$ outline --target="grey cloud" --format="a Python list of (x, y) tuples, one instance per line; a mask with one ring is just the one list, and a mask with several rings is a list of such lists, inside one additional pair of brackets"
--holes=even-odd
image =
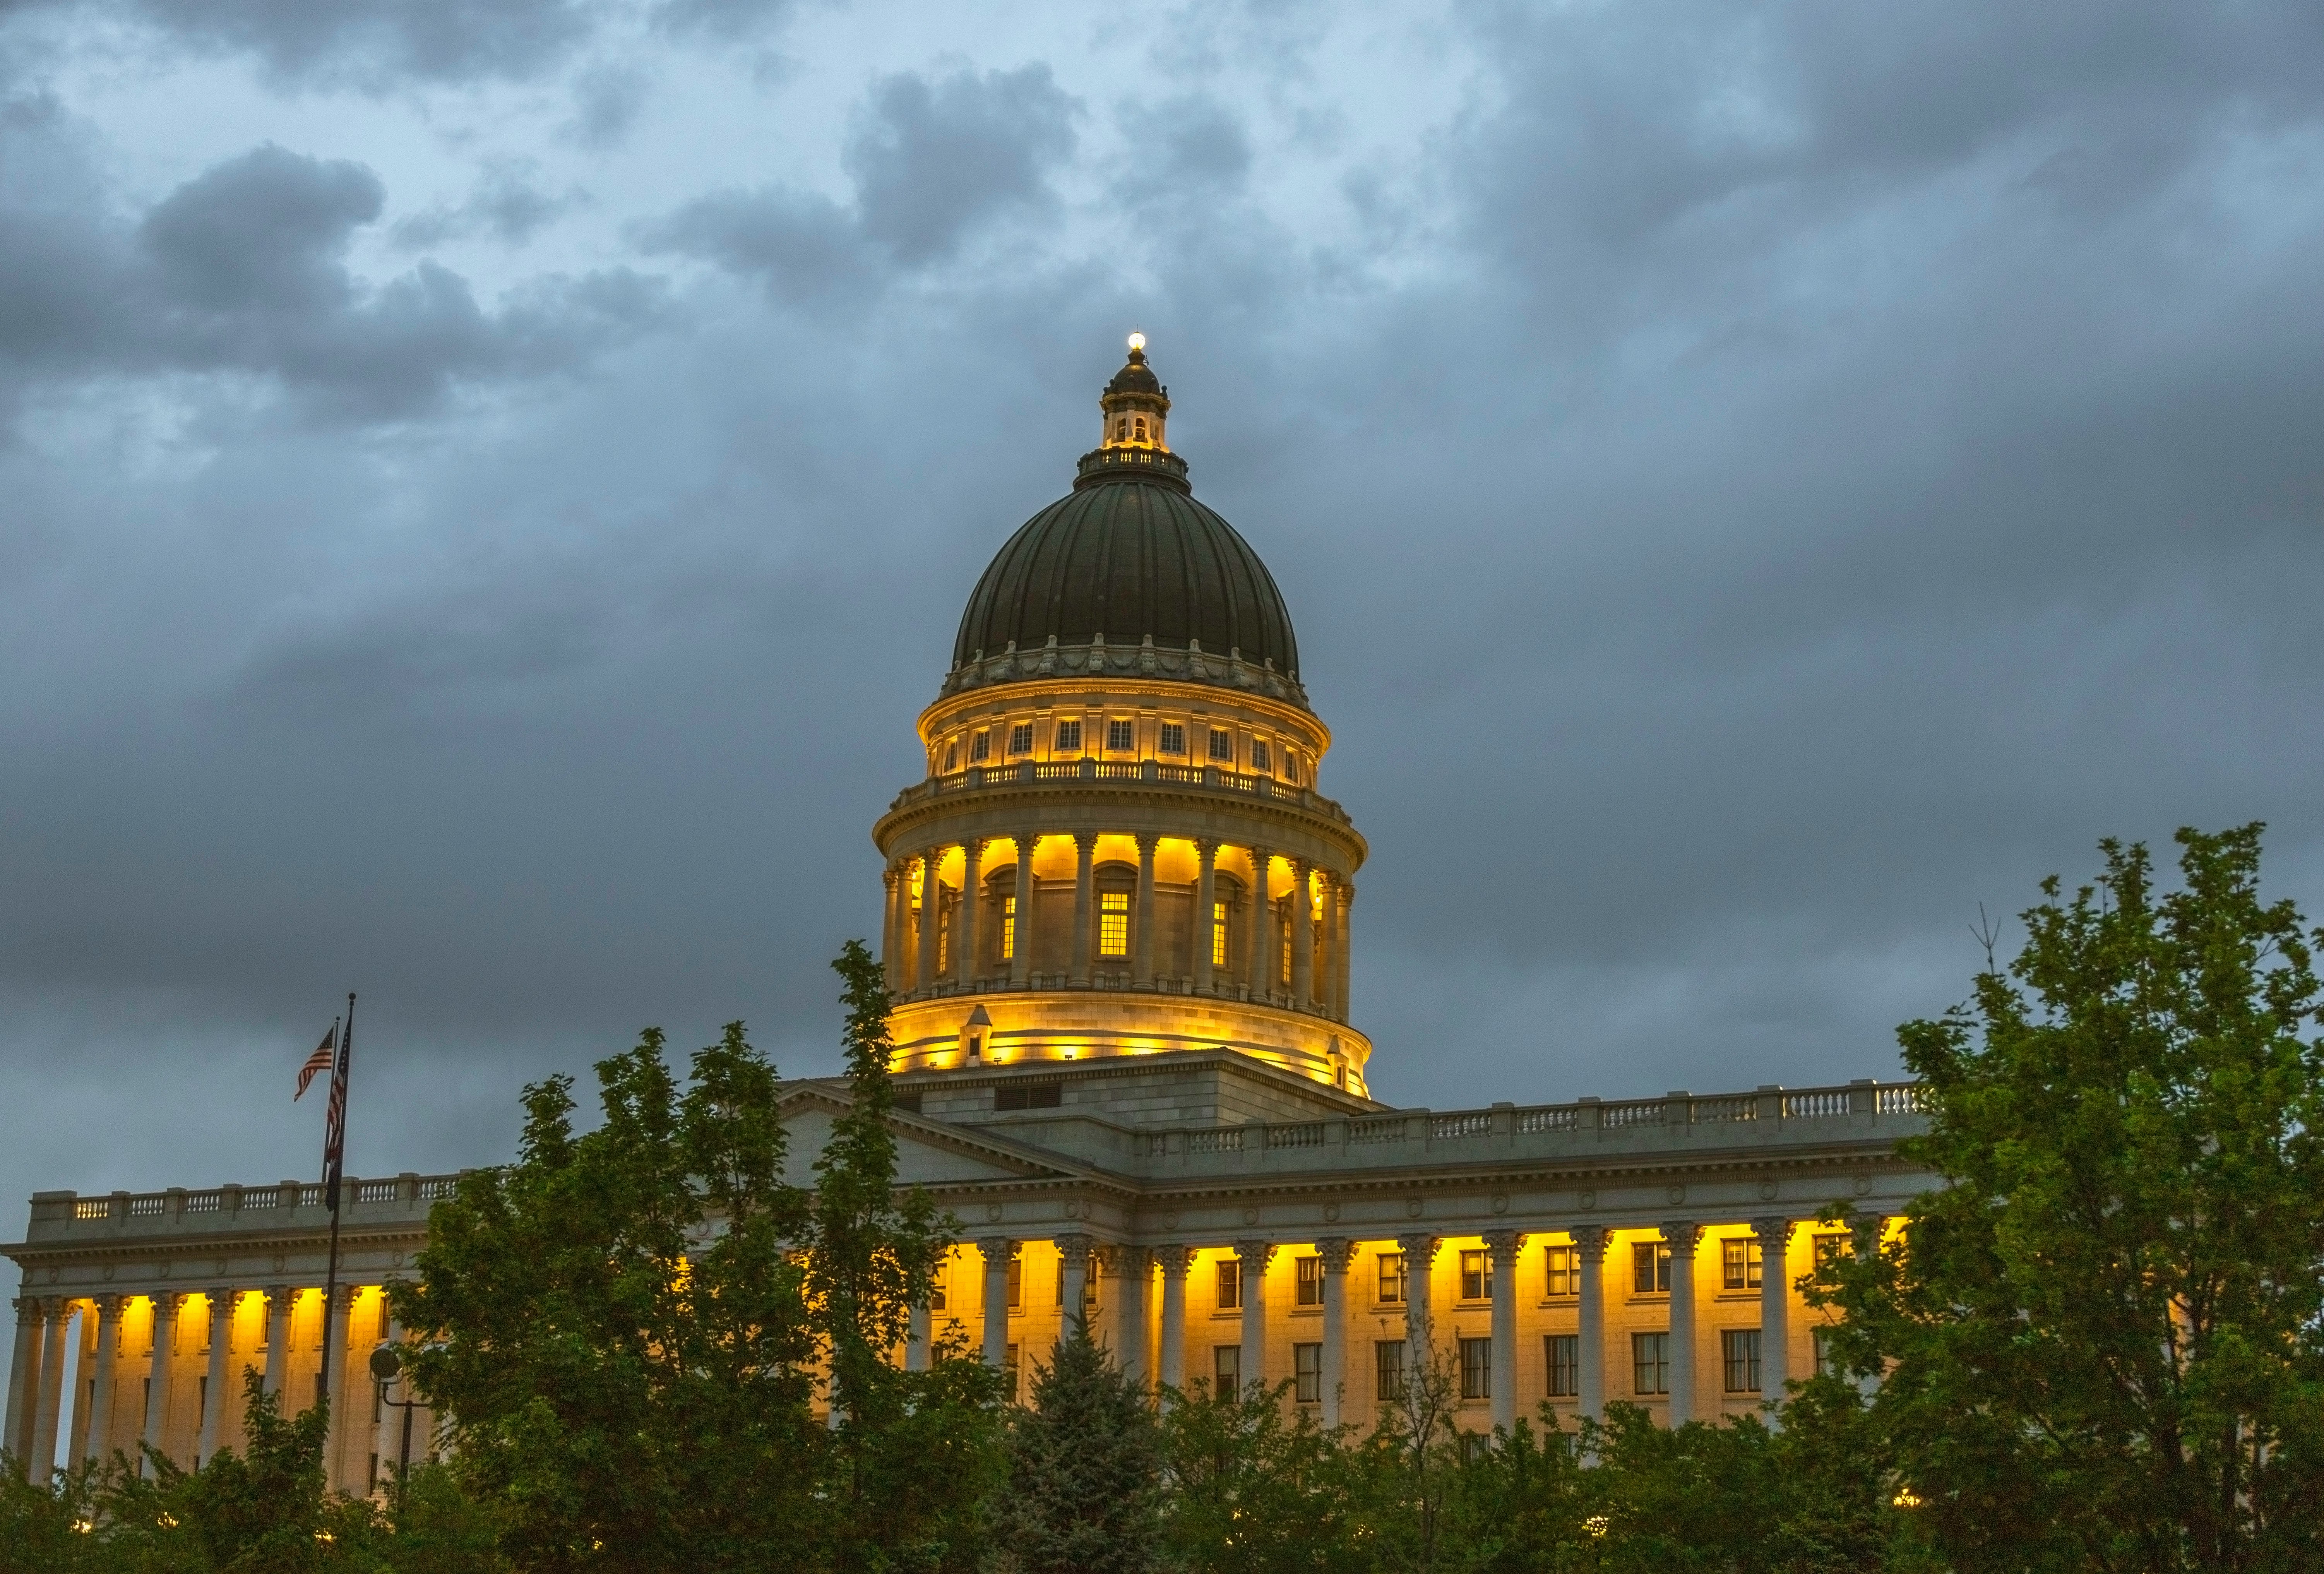
[(731, 43), (764, 33), (789, 19), (798, 8), (797, 0), (664, 0), (653, 12), (656, 26), (680, 37), (698, 37)]
[(934, 79), (908, 72), (887, 77), (874, 86), (845, 152), (845, 166), (855, 182), (862, 231), (908, 266), (947, 256), (977, 224), (1012, 208), (1038, 207), (1047, 198), (1046, 171), (1074, 151), (1075, 101), (1057, 87), (1047, 65), (1037, 62), (1010, 72), (956, 72)]
[(575, 112), (566, 133), (584, 147), (600, 151), (620, 145), (642, 109), (652, 85), (649, 76), (633, 67), (602, 62), (578, 74), (573, 87)]
[(216, 0), (194, 6), (166, 0), (134, 0), (124, 8), (147, 26), (195, 48), (254, 54), (278, 78), (352, 83), (376, 88), (411, 79), (461, 81), (484, 77), (530, 77), (558, 60), (593, 30), (604, 8), (597, 0)]
[(1252, 155), (1248, 132), (1240, 118), (1209, 96), (1188, 94), (1151, 104), (1137, 102), (1125, 108), (1120, 117), (1130, 145), (1130, 165), (1121, 180), (1126, 195), (1149, 200), (1192, 188), (1233, 187), (1248, 173)]
[(396, 221), (391, 233), (396, 245), (417, 251), (482, 233), (508, 246), (521, 246), (585, 199), (577, 190), (552, 197), (532, 182), (533, 167), (528, 162), (497, 161), (487, 168), (470, 194), (457, 205), (440, 205)]
[(385, 195), (375, 174), (355, 162), (314, 160), (270, 144), (211, 168), (163, 198), (127, 230), (63, 204), (0, 206), (0, 272), (11, 307), (0, 309), (0, 378), (19, 395), (35, 381), (163, 372), (259, 373), (290, 391), (310, 416), (357, 422), (409, 418), (433, 410), (457, 387), (566, 371), (650, 321), (655, 309), (654, 286), (624, 272), (537, 281), (498, 311), (486, 311), (460, 276), (429, 262), (373, 288), (349, 273), (345, 256), (355, 231), (377, 220)]
[(1044, 173), (1072, 150), (1074, 102), (1056, 87), (1047, 66), (1034, 64), (1011, 72), (954, 73), (933, 80), (905, 73), (881, 80), (861, 109), (844, 157), (857, 198), (851, 210), (821, 195), (778, 186), (701, 198), (639, 232), (648, 248), (697, 256), (762, 282), (777, 299), (797, 300), (867, 290), (885, 267), (925, 268), (945, 261), (978, 227), (1012, 211), (1039, 207), (1049, 198)]

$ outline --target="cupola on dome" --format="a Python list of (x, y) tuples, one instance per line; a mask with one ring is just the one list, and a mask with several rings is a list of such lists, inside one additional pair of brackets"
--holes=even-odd
[(1185, 461), (1167, 447), (1167, 392), (1145, 359), (1142, 336), (1133, 336), (1129, 359), (1100, 400), (1104, 423), (1101, 446), (1082, 457), (1074, 491), (1035, 514), (1002, 547), (976, 584), (962, 620), (945, 691), (1082, 671), (1134, 672), (1269, 693), (1302, 704), (1296, 637), (1281, 593), (1259, 557), (1226, 520), (1192, 496)]

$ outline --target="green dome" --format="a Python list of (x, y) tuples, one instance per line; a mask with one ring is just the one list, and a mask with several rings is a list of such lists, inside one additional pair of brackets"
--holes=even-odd
[[(1222, 517), (1191, 496), (1181, 460), (1168, 452), (1101, 449), (1084, 456), (1074, 491), (1032, 517), (1000, 550), (970, 597), (955, 642), (954, 670), (1007, 653), (1102, 645), (1123, 655), (1148, 644), (1158, 652), (1199, 653), (1236, 666), (1271, 670), (1296, 686), (1299, 661), (1292, 623), (1279, 590), (1259, 556)], [(1167, 662), (1167, 675), (1177, 676), (1185, 661)]]

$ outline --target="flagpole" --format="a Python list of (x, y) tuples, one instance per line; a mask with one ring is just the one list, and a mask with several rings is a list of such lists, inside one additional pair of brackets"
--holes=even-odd
[(346, 1081), (351, 1072), (351, 1056), (355, 994), (350, 991), (332, 1090), (331, 1110), (337, 1121), (335, 1143), (327, 1131), (325, 1198), (331, 1215), (323, 1317), (321, 1363), (318, 1389), (318, 1400), (327, 1403), (330, 1396), (331, 1360), (340, 1230), (340, 1170), (343, 1163)]

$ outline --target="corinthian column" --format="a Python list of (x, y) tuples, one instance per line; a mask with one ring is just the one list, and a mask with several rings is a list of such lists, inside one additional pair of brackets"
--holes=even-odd
[(1491, 1268), (1490, 1316), (1491, 1366), (1489, 1372), (1491, 1425), (1504, 1432), (1513, 1428), (1516, 1421), (1517, 1287), (1518, 1254), (1525, 1237), (1517, 1231), (1488, 1231), (1483, 1237)]
[(1074, 1322), (1086, 1314), (1088, 1280), (1094, 1240), (1085, 1234), (1074, 1233), (1056, 1237), (1054, 1244), (1060, 1256), (1060, 1344), (1071, 1337)]
[(1582, 1418), (1602, 1422), (1605, 1393), (1604, 1261), (1609, 1233), (1600, 1226), (1576, 1226), (1570, 1232), (1575, 1244), (1579, 1282), (1577, 1407)]
[(982, 1238), (976, 1242), (983, 1261), (983, 1360), (996, 1369), (1005, 1367), (1007, 1358), (1009, 1308), (1008, 1303), (1009, 1266), (1019, 1249), (1019, 1243), (1009, 1238)]
[(1244, 980), (1248, 998), (1262, 1001), (1273, 994), (1274, 966), (1269, 949), (1272, 911), (1268, 892), (1272, 855), (1268, 849), (1254, 847), (1250, 850), (1254, 877), (1250, 897), (1251, 907), (1248, 930), (1248, 961)]
[(923, 992), (932, 988), (937, 979), (941, 890), (939, 870), (944, 849), (934, 845), (925, 851), (922, 856), (920, 911), (918, 916), (918, 958), (915, 990)]
[(986, 838), (972, 836), (964, 844), (964, 876), (954, 929), (954, 976), (963, 988), (973, 986), (978, 976), (978, 945), (982, 900), (981, 874), (982, 855), (987, 843)]
[(21, 1469), (30, 1459), (31, 1415), (38, 1396), (37, 1370), (42, 1361), (42, 1316), (37, 1298), (22, 1294), (13, 1302), (16, 1322), (4, 1430), (0, 1430), (0, 1442)]
[(1190, 971), (1195, 993), (1208, 995), (1214, 988), (1213, 934), (1215, 917), (1215, 861), (1219, 844), (1215, 838), (1200, 838), (1195, 842), (1199, 861), (1194, 915), (1191, 966)]
[[(287, 1377), (291, 1311), (295, 1293), (287, 1287), (278, 1285), (265, 1289), (266, 1351), (263, 1379), (264, 1392), (280, 1396)], [(288, 1404), (283, 1407), (286, 1416), (296, 1412)]]
[(1093, 890), (1093, 855), (1098, 838), (1095, 832), (1078, 832), (1074, 836), (1076, 851), (1074, 930), (1072, 944), (1069, 983), (1086, 988), (1091, 980), (1092, 971)]
[(43, 1304), (44, 1331), (42, 1365), (28, 1463), (33, 1483), (46, 1485), (53, 1473), (62, 1392), (64, 1360), (72, 1305), (69, 1302), (51, 1297)]
[[(159, 1451), (163, 1447), (171, 1396), (176, 1317), (186, 1298), (182, 1293), (164, 1292), (152, 1296), (152, 1339), (149, 1358), (148, 1399), (142, 1440), (144, 1446)], [(140, 1474), (147, 1468), (141, 1457)]]
[(1160, 1385), (1175, 1392), (1184, 1392), (1185, 1328), (1186, 1280), (1193, 1260), (1193, 1252), (1184, 1244), (1167, 1244), (1153, 1249), (1160, 1271), (1162, 1292), (1157, 1365)]
[(1011, 988), (1025, 988), (1029, 977), (1029, 962), (1034, 947), (1035, 880), (1033, 865), (1039, 835), (1029, 830), (1019, 832), (1014, 838), (1017, 858), (1014, 883), (1015, 925), (1009, 973)]
[(228, 1383), (235, 1297), (231, 1288), (218, 1287), (206, 1292), (207, 1309), (210, 1324), (209, 1347), (196, 1464), (213, 1456), (219, 1446)]
[(1785, 1385), (1788, 1378), (1788, 1295), (1786, 1248), (1794, 1227), (1791, 1220), (1782, 1216), (1762, 1216), (1750, 1221), (1760, 1244), (1762, 1261), (1760, 1356), (1762, 1403), (1770, 1408), (1766, 1420), (1771, 1426), (1780, 1425), (1780, 1413), (1776, 1409), (1786, 1398)]
[(1341, 1423), (1342, 1397), (1347, 1380), (1345, 1300), (1347, 1272), (1353, 1251), (1353, 1242), (1346, 1238), (1333, 1238), (1317, 1241), (1322, 1275), (1322, 1337), (1320, 1355), (1319, 1394), (1322, 1423), (1327, 1430)]
[(1661, 1228), (1671, 1252), (1671, 1287), (1669, 1295), (1670, 1346), (1670, 1390), (1667, 1420), (1674, 1429), (1694, 1419), (1696, 1395), (1695, 1348), (1695, 1257), (1701, 1237), (1700, 1228), (1692, 1221), (1665, 1221)]
[(1266, 1359), (1268, 1326), (1266, 1297), (1266, 1274), (1276, 1247), (1265, 1239), (1250, 1238), (1238, 1241), (1234, 1247), (1240, 1262), (1240, 1380), (1247, 1394), (1255, 1383), (1263, 1393), (1267, 1385)]
[(1302, 859), (1289, 862), (1293, 883), (1290, 895), (1291, 920), (1291, 990), (1295, 1007), (1305, 1011), (1314, 1008), (1314, 984), (1313, 866)]
[(1398, 1236), (1397, 1244), (1404, 1256), (1407, 1339), (1415, 1381), (1431, 1369), (1434, 1352), (1432, 1318), (1431, 1267), (1440, 1239), (1433, 1234), (1420, 1233)]
[(1133, 985), (1148, 989), (1154, 984), (1155, 896), (1154, 863), (1158, 837), (1151, 833), (1139, 833), (1136, 838), (1139, 857), (1135, 907)]
[(112, 1446), (112, 1422), (115, 1400), (115, 1379), (119, 1339), (122, 1297), (113, 1294), (97, 1296), (97, 1337), (93, 1388), (88, 1391), (90, 1413), (86, 1432), (85, 1458), (102, 1461), (108, 1454)]
[(1336, 911), (1336, 941), (1333, 956), (1333, 1016), (1344, 1022), (1349, 1019), (1351, 1007), (1350, 995), (1351, 973), (1350, 960), (1351, 909), (1355, 895), (1353, 884), (1343, 876), (1335, 875), (1333, 881)]
[(884, 897), (881, 958), (884, 984), (892, 992), (900, 992), (902, 974), (899, 936), (899, 916), (902, 902), (902, 877), (898, 866), (892, 861), (883, 870)]

